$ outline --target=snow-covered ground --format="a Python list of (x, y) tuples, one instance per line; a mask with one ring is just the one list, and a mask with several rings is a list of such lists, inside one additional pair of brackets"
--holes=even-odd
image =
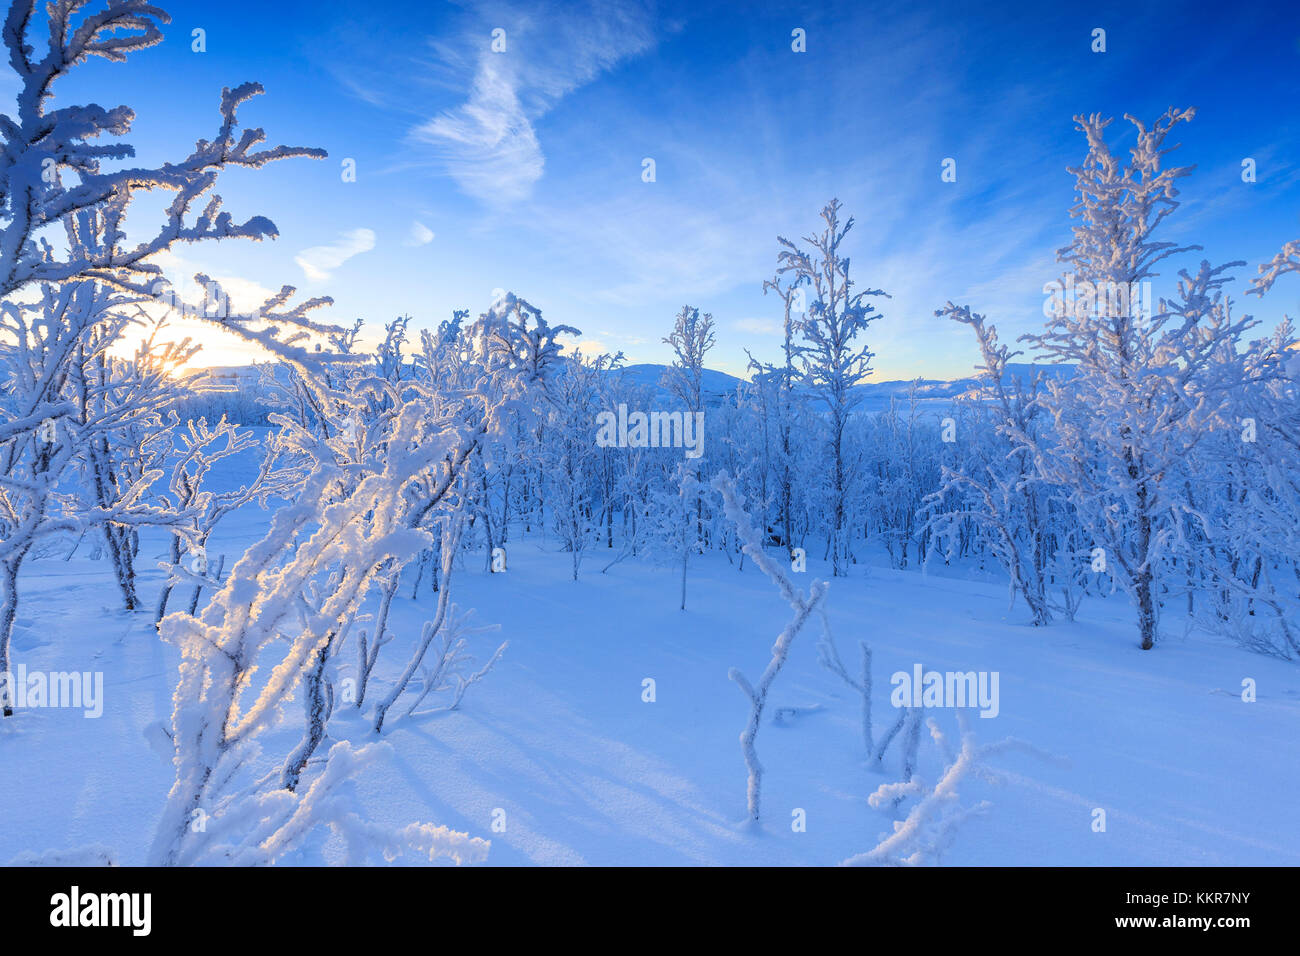
[[(867, 798), (884, 781), (898, 778), (896, 752), (878, 773), (863, 760), (857, 695), (818, 663), (816, 626), (800, 634), (774, 688), (756, 745), (765, 770), (761, 829), (745, 827), (745, 774), (738, 738), (749, 709), (727, 670), (760, 673), (790, 610), (748, 560), (743, 571), (715, 552), (691, 565), (686, 612), (678, 610), (675, 571), (629, 560), (602, 574), (604, 551), (590, 554), (576, 583), (556, 545), (530, 537), (511, 543), (506, 574), (486, 574), (477, 553), (456, 573), (455, 600), (502, 631), (473, 638), (485, 654), (506, 638), (506, 656), (453, 713), (391, 720), (385, 734), (394, 756), (357, 779), (357, 795), (374, 819), (394, 825), (424, 819), (491, 839), (492, 864), (832, 864), (871, 848), (891, 829), (891, 812), (868, 807)], [(1174, 622), (1155, 651), (1140, 651), (1125, 599), (1085, 602), (1077, 622), (1033, 629), (993, 575), (900, 571), (872, 565), (832, 584), (827, 608), (841, 654), (853, 671), (860, 639), (873, 647), (877, 735), (894, 719), (888, 675), (914, 668), (999, 672), (999, 716), (970, 721), (982, 742), (1013, 735), (1063, 759), (1055, 762), (1016, 752), (992, 759), (1004, 782), (967, 781), (960, 789), (963, 805), (987, 798), (993, 807), (961, 828), (943, 861), (950, 864), (1300, 865), (1300, 820), (1293, 811), (1300, 780), (1295, 728), (1300, 717), (1300, 670), (1200, 635), (1181, 636)], [(75, 558), (29, 562), (15, 643), (16, 659), (34, 670), (104, 672), (104, 716), (90, 720), (74, 709), (30, 709), (0, 723), (0, 774), (8, 783), (1, 804), (0, 858), (94, 843), (114, 847), (125, 864), (142, 863), (172, 777), (166, 755), (146, 730), (169, 717), (179, 655), (154, 637), (150, 613), (124, 613), (106, 564), (90, 560), (85, 542)], [(393, 613), (398, 642), (381, 658), (376, 681), (387, 686), (433, 608), (426, 584), (415, 602), (404, 584)], [(233, 558), (264, 530), (267, 515), (253, 507), (220, 526), (209, 550)], [(342, 707), (329, 726), (334, 739), (372, 740), (369, 723)], [(142, 559), (142, 595), (151, 606), (162, 576)], [(932, 782), (938, 770), (936, 749), (924, 742), (920, 775)], [(296, 740), (302, 719), (293, 703), (278, 742)], [(829, 574), (811, 554), (801, 585)], [(163, 553), (162, 539), (146, 538), (141, 558)], [(1255, 681), (1257, 701), (1241, 699), (1246, 678)], [(1106, 810), (1106, 831), (1094, 831), (1094, 809)], [(930, 712), (955, 733), (953, 711)], [(654, 679), (655, 701), (643, 701), (644, 679)], [(780, 707), (801, 708), (797, 716), (774, 722)], [(799, 808), (807, 822), (802, 833), (791, 827)], [(349, 643), (340, 658), (347, 669), (355, 652)]]

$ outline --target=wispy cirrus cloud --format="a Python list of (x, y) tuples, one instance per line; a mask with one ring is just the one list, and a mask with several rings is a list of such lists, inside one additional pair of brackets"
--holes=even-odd
[(546, 168), (544, 152), (534, 124), (568, 94), (589, 83), (620, 62), (654, 46), (653, 19), (647, 8), (632, 4), (594, 4), (554, 5), (527, 8), (498, 4), (483, 5), (459, 42), (465, 47), (477, 50), (467, 101), (418, 125), (411, 133), (412, 140), (432, 148), (435, 160), (467, 195), (496, 207), (527, 199)]
[(417, 221), (413, 221), (410, 227), (407, 245), (422, 246), (432, 242), (435, 237), (434, 232), (421, 222)]
[(415, 130), (415, 137), (438, 147), (449, 174), (466, 194), (493, 203), (506, 203), (526, 198), (543, 172), (544, 158), (534, 129), (518, 98), (513, 67), (496, 61), (491, 53), (484, 57), (476, 77), (470, 99), (458, 109), (438, 116)]
[(782, 331), (782, 324), (778, 319), (760, 318), (742, 318), (732, 322), (732, 327), (740, 331), (760, 335), (780, 335)]
[(332, 243), (308, 248), (301, 251), (294, 260), (311, 281), (324, 281), (329, 279), (331, 272), (339, 267), (350, 258), (373, 249), (376, 243), (376, 235), (373, 230), (366, 228), (359, 228), (342, 233), (339, 238)]

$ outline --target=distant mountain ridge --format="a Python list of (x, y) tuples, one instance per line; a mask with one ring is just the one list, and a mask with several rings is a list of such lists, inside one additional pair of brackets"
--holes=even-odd
[[(928, 379), (869, 381), (854, 387), (858, 410), (879, 411), (887, 409), (891, 400), (906, 401), (915, 382), (918, 403), (929, 406), (949, 404), (956, 399), (980, 400), (984, 389), (980, 373), (952, 380)], [(198, 392), (238, 390), (256, 385), (260, 377), (255, 366), (224, 366), (197, 370), (184, 381)], [(614, 373), (633, 385), (653, 389), (660, 397), (667, 398), (668, 392), (662, 385), (667, 366), (662, 364), (641, 363), (626, 366)], [(726, 396), (734, 395), (737, 388), (744, 380), (725, 372), (705, 368), (703, 378), (703, 388), (706, 404), (716, 405)], [(1067, 378), (1073, 371), (1073, 366), (1023, 363), (1010, 363), (1007, 368), (1011, 378), (1026, 382), (1037, 372), (1052, 378)]]
[[(915, 382), (918, 402), (928, 405), (941, 404), (946, 405), (959, 398), (980, 400), (985, 387), (980, 373), (952, 380), (926, 379), (868, 381), (854, 387), (859, 410), (880, 411), (888, 408), (891, 400), (906, 401)], [(743, 380), (733, 375), (713, 369), (704, 369), (703, 388), (707, 404), (716, 404), (725, 395), (733, 394)], [(644, 363), (624, 367), (620, 373), (633, 383), (667, 394), (661, 384), (667, 365)], [(1036, 372), (1050, 378), (1064, 378), (1073, 373), (1073, 366), (1024, 363), (1009, 363), (1006, 369), (1010, 378), (1027, 383)]]

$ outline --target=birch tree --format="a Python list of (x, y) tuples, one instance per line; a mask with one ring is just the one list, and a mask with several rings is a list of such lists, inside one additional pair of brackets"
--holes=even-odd
[(833, 199), (820, 211), (825, 228), (818, 234), (802, 238), (805, 249), (782, 237), (777, 237), (782, 249), (778, 255), (778, 276), (790, 274), (793, 287), (805, 290), (807, 313), (802, 325), (804, 340), (799, 353), (801, 375), (827, 411), (829, 434), (827, 453), (830, 468), (829, 537), (833, 576), (846, 576), (849, 557), (849, 532), (846, 521), (849, 477), (845, 453), (845, 431), (854, 408), (861, 402), (854, 389), (871, 371), (870, 360), (875, 356), (859, 338), (880, 315), (867, 298), (888, 295), (879, 289), (856, 289), (850, 274), (850, 259), (841, 254), (841, 245), (855, 223), (851, 217), (841, 224), (839, 200)]
[(1204, 262), (1195, 274), (1182, 273), (1180, 299), (1147, 316), (1136, 306), (1135, 288), (1158, 274), (1155, 266), (1172, 256), (1195, 249), (1158, 238), (1161, 225), (1178, 208), (1176, 181), (1190, 174), (1191, 167), (1166, 167), (1167, 137), (1180, 124), (1191, 120), (1195, 110), (1170, 110), (1149, 126), (1129, 116), (1137, 137), (1127, 162), (1113, 153), (1104, 135), (1111, 121), (1095, 114), (1075, 118), (1089, 145), (1083, 165), (1071, 169), (1076, 185), (1074, 240), (1057, 255), (1070, 269), (1062, 283), (1086, 290), (1069, 302), (1062, 295), (1044, 333), (1021, 336), (1050, 361), (1075, 365), (1072, 377), (1051, 381), (1043, 400), (1053, 424), (1053, 443), (1035, 442), (1036, 465), (1042, 478), (1063, 488), (1118, 584), (1134, 602), (1141, 648), (1150, 649), (1156, 641), (1160, 573), (1164, 555), (1178, 530), (1177, 517), (1187, 505), (1169, 475), (1210, 428), (1227, 427), (1228, 395), (1241, 379), (1214, 358), (1224, 350), (1232, 352), (1252, 320), (1235, 318), (1221, 290), (1234, 263), (1214, 268)]

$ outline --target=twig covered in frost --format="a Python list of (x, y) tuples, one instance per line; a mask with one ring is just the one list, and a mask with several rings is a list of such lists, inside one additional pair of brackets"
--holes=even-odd
[[(16, 0), (5, 18), (2, 37), (19, 84), (14, 115), (0, 116), (0, 296), (6, 297), (33, 283), (91, 278), (133, 291), (146, 292), (161, 270), (152, 258), (179, 242), (241, 238), (261, 241), (279, 234), (273, 222), (261, 215), (237, 222), (212, 192), (222, 172), (235, 167), (256, 169), (278, 160), (297, 157), (324, 158), (324, 149), (287, 146), (262, 147), (267, 137), (261, 128), (239, 126), (239, 107), (264, 91), (258, 82), (223, 89), (219, 105), (220, 121), (211, 139), (199, 139), (188, 156), (150, 168), (125, 164), (136, 155), (131, 144), (112, 140), (129, 132), (136, 115), (127, 105), (106, 109), (95, 104), (51, 103), (53, 85), (93, 55), (120, 63), (131, 53), (162, 42), (161, 25), (171, 21), (167, 14), (147, 0), (107, 0), (98, 9), (86, 10), (84, 1), (37, 4), (36, 0)], [(42, 237), (46, 228), (94, 214), (105, 217), (109, 242), (97, 248), (72, 248), (63, 257)], [(143, 227), (133, 217), (131, 242), (124, 223), (135, 199), (149, 192), (172, 192), (161, 225)], [(104, 162), (120, 167), (106, 172)]]
[(434, 619), (425, 623), (420, 641), (402, 673), (388, 694), (375, 708), (373, 726), (376, 733), (382, 733), (387, 713), (404, 691), (419, 668), (435, 636), (443, 629), (449, 608), (450, 581), (455, 555), (459, 545), (463, 529), (463, 518), (458, 517), (447, 520), (442, 535), (442, 551), (441, 566), (443, 586), (440, 590)]
[(826, 614), (823, 609), (821, 615), (823, 626), (823, 635), (818, 644), (819, 660), (822, 665), (837, 675), (860, 695), (861, 705), (863, 742), (868, 758), (875, 755), (872, 727), (871, 698), (872, 683), (871, 678), (872, 653), (869, 645), (864, 641), (859, 641), (862, 654), (862, 663), (860, 676), (856, 679), (849, 674), (838, 653)]
[[(921, 727), (924, 716), (924, 707), (915, 707), (906, 709), (906, 714), (908, 719), (903, 743), (902, 766), (902, 774), (904, 782), (910, 782), (914, 775), (917, 765), (921, 735)], [(930, 724), (933, 730), (935, 725), (931, 719)], [(883, 758), (883, 750), (881, 756)]]
[[(407, 716), (421, 716), (441, 710), (457, 710), (468, 687), (479, 681), (493, 668), (508, 646), (508, 642), (502, 642), (483, 667), (474, 672), (467, 672), (476, 659), (468, 652), (467, 638), (475, 634), (498, 631), (501, 625), (469, 626), (474, 610), (461, 614), (457, 606), (452, 605), (438, 644), (436, 661), (422, 667), (423, 687), (406, 712)], [(415, 710), (430, 692), (452, 691), (452, 701), (443, 708), (436, 708), (416, 714)], [(426, 621), (426, 630), (433, 626)]]
[(910, 780), (914, 772), (919, 748), (920, 729), (924, 708), (902, 707), (895, 721), (877, 746), (873, 734), (871, 703), (872, 681), (871, 676), (872, 652), (866, 641), (860, 641), (862, 660), (860, 675), (856, 678), (849, 674), (839, 655), (824, 608), (821, 612), (824, 633), (818, 644), (819, 662), (859, 693), (861, 702), (863, 742), (868, 759), (873, 760), (878, 769), (883, 767), (884, 757), (894, 739), (906, 728), (903, 739), (902, 772), (905, 781)]
[[(359, 711), (363, 708), (370, 676), (378, 659), (381, 648), (391, 642), (395, 635), (386, 627), (393, 600), (400, 582), (400, 569), (395, 569), (382, 581), (378, 611), (375, 616), (373, 629), (374, 639), (370, 640), (370, 629), (359, 630), (357, 642), (358, 664), (356, 683), (357, 691), (354, 707)], [(426, 552), (422, 552), (419, 560), (421, 565), (427, 561)]]
[(1267, 264), (1262, 264), (1257, 268), (1260, 275), (1251, 280), (1251, 286), (1248, 290), (1248, 294), (1255, 294), (1261, 297), (1270, 290), (1280, 276), (1293, 272), (1300, 273), (1300, 240), (1293, 240), (1286, 243), (1281, 251)]
[(883, 767), (883, 758), (889, 746), (904, 726), (912, 708), (904, 707), (900, 711), (894, 723), (882, 739), (874, 755), (877, 767)]
[[(207, 578), (206, 542), (216, 526), (226, 515), (255, 500), (265, 509), (269, 497), (288, 497), (291, 489), (304, 478), (300, 469), (285, 465), (281, 459), (282, 445), (272, 437), (267, 441), (253, 480), (232, 491), (207, 491), (205, 484), (213, 466), (221, 460), (246, 453), (262, 444), (246, 429), (242, 430), (223, 416), (215, 426), (209, 426), (206, 419), (190, 420), (183, 429), (174, 421), (173, 448), (177, 458), (173, 465), (167, 493), (159, 496), (163, 508), (190, 516), (185, 525), (173, 530), (168, 563), (159, 566), (169, 574), (161, 590), (155, 616), (155, 625), (165, 616), (172, 589), (185, 578), (180, 572), (183, 567), (200, 578)], [(189, 612), (194, 614), (203, 584), (195, 583)], [(221, 573), (219, 568), (213, 578), (219, 584)]]
[(734, 486), (727, 474), (721, 473), (713, 481), (713, 487), (721, 496), (726, 516), (735, 526), (744, 551), (778, 588), (795, 613), (773, 646), (771, 658), (756, 686), (751, 684), (737, 668), (731, 668), (728, 675), (743, 691), (751, 703), (750, 717), (740, 736), (742, 751), (748, 772), (747, 801), (750, 822), (757, 822), (760, 815), (760, 794), (763, 769), (759, 761), (754, 747), (769, 689), (787, 658), (792, 641), (824, 599), (828, 586), (825, 581), (814, 581), (806, 597), (793, 585), (781, 567), (764, 552), (761, 537), (747, 513), (737, 499)]
[(1053, 758), (1024, 741), (1010, 737), (978, 747), (964, 710), (957, 710), (957, 717), (961, 734), (961, 749), (953, 756), (951, 746), (933, 718), (927, 722), (932, 738), (947, 761), (943, 774), (932, 790), (916, 775), (904, 781), (882, 784), (869, 798), (869, 805), (876, 809), (889, 804), (896, 805), (908, 796), (920, 796), (919, 800), (903, 820), (894, 822), (894, 831), (871, 850), (846, 859), (841, 865), (901, 865), (913, 866), (936, 862), (950, 843), (955, 830), (970, 817), (984, 813), (990, 805), (986, 800), (965, 808), (958, 801), (958, 786), (971, 775), (997, 779), (984, 765), (987, 757), (1014, 750), (1027, 752), (1052, 760)]

